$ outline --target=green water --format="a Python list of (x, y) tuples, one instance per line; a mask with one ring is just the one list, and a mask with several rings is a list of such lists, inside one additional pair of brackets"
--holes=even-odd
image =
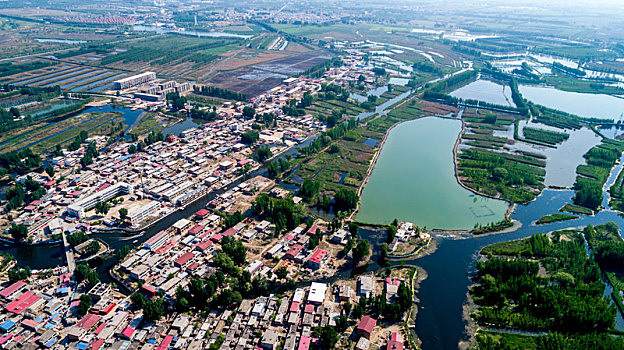
[(506, 202), (487, 198), (475, 195), (460, 186), (455, 179), (452, 150), (461, 128), (461, 121), (429, 117), (406, 122), (396, 126), (390, 133), (369, 180), (362, 193), (360, 210), (355, 218), (359, 221), (370, 223), (390, 223), (395, 217), (400, 221), (410, 221), (421, 227), (445, 229), (471, 229), (477, 223), (485, 224), (503, 219), (508, 206)]

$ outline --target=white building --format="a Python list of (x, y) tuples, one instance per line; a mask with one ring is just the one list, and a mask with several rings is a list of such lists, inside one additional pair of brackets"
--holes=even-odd
[(156, 79), (156, 74), (153, 72), (145, 72), (140, 74), (124, 78), (114, 81), (114, 88), (118, 90), (127, 89), (139, 85), (152, 81)]
[(85, 217), (86, 212), (95, 206), (99, 202), (104, 202), (119, 195), (128, 194), (132, 194), (134, 190), (133, 186), (123, 181), (102, 190), (76, 201), (68, 206), (67, 210), (68, 214), (81, 219)]

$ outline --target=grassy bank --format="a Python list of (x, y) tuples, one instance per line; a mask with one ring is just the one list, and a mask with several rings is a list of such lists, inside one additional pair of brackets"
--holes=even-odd
[(535, 222), (537, 223), (535, 224), (547, 224), (555, 222), (570, 220), (573, 220), (578, 218), (578, 216), (565, 214), (561, 214), (557, 213), (558, 214), (552, 214), (543, 216)]

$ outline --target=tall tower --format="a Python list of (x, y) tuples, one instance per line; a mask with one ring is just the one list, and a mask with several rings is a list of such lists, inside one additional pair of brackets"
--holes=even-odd
[(194, 15), (194, 23), (196, 27), (198, 25), (197, 20), (197, 15)]

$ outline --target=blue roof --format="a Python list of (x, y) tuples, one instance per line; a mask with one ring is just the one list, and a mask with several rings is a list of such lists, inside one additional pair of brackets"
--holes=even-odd
[(16, 323), (10, 320), (8, 320), (6, 321), (0, 325), (0, 329), (5, 330), (3, 331), (8, 331), (15, 327)]
[(81, 343), (78, 343), (75, 347), (80, 350), (84, 350), (85, 349), (88, 347), (89, 343), (83, 342), (79, 342)]
[(57, 339), (55, 338), (53, 338), (51, 339), (44, 344), (44, 346), (50, 348), (48, 347), (52, 347), (55, 343), (56, 345)]

